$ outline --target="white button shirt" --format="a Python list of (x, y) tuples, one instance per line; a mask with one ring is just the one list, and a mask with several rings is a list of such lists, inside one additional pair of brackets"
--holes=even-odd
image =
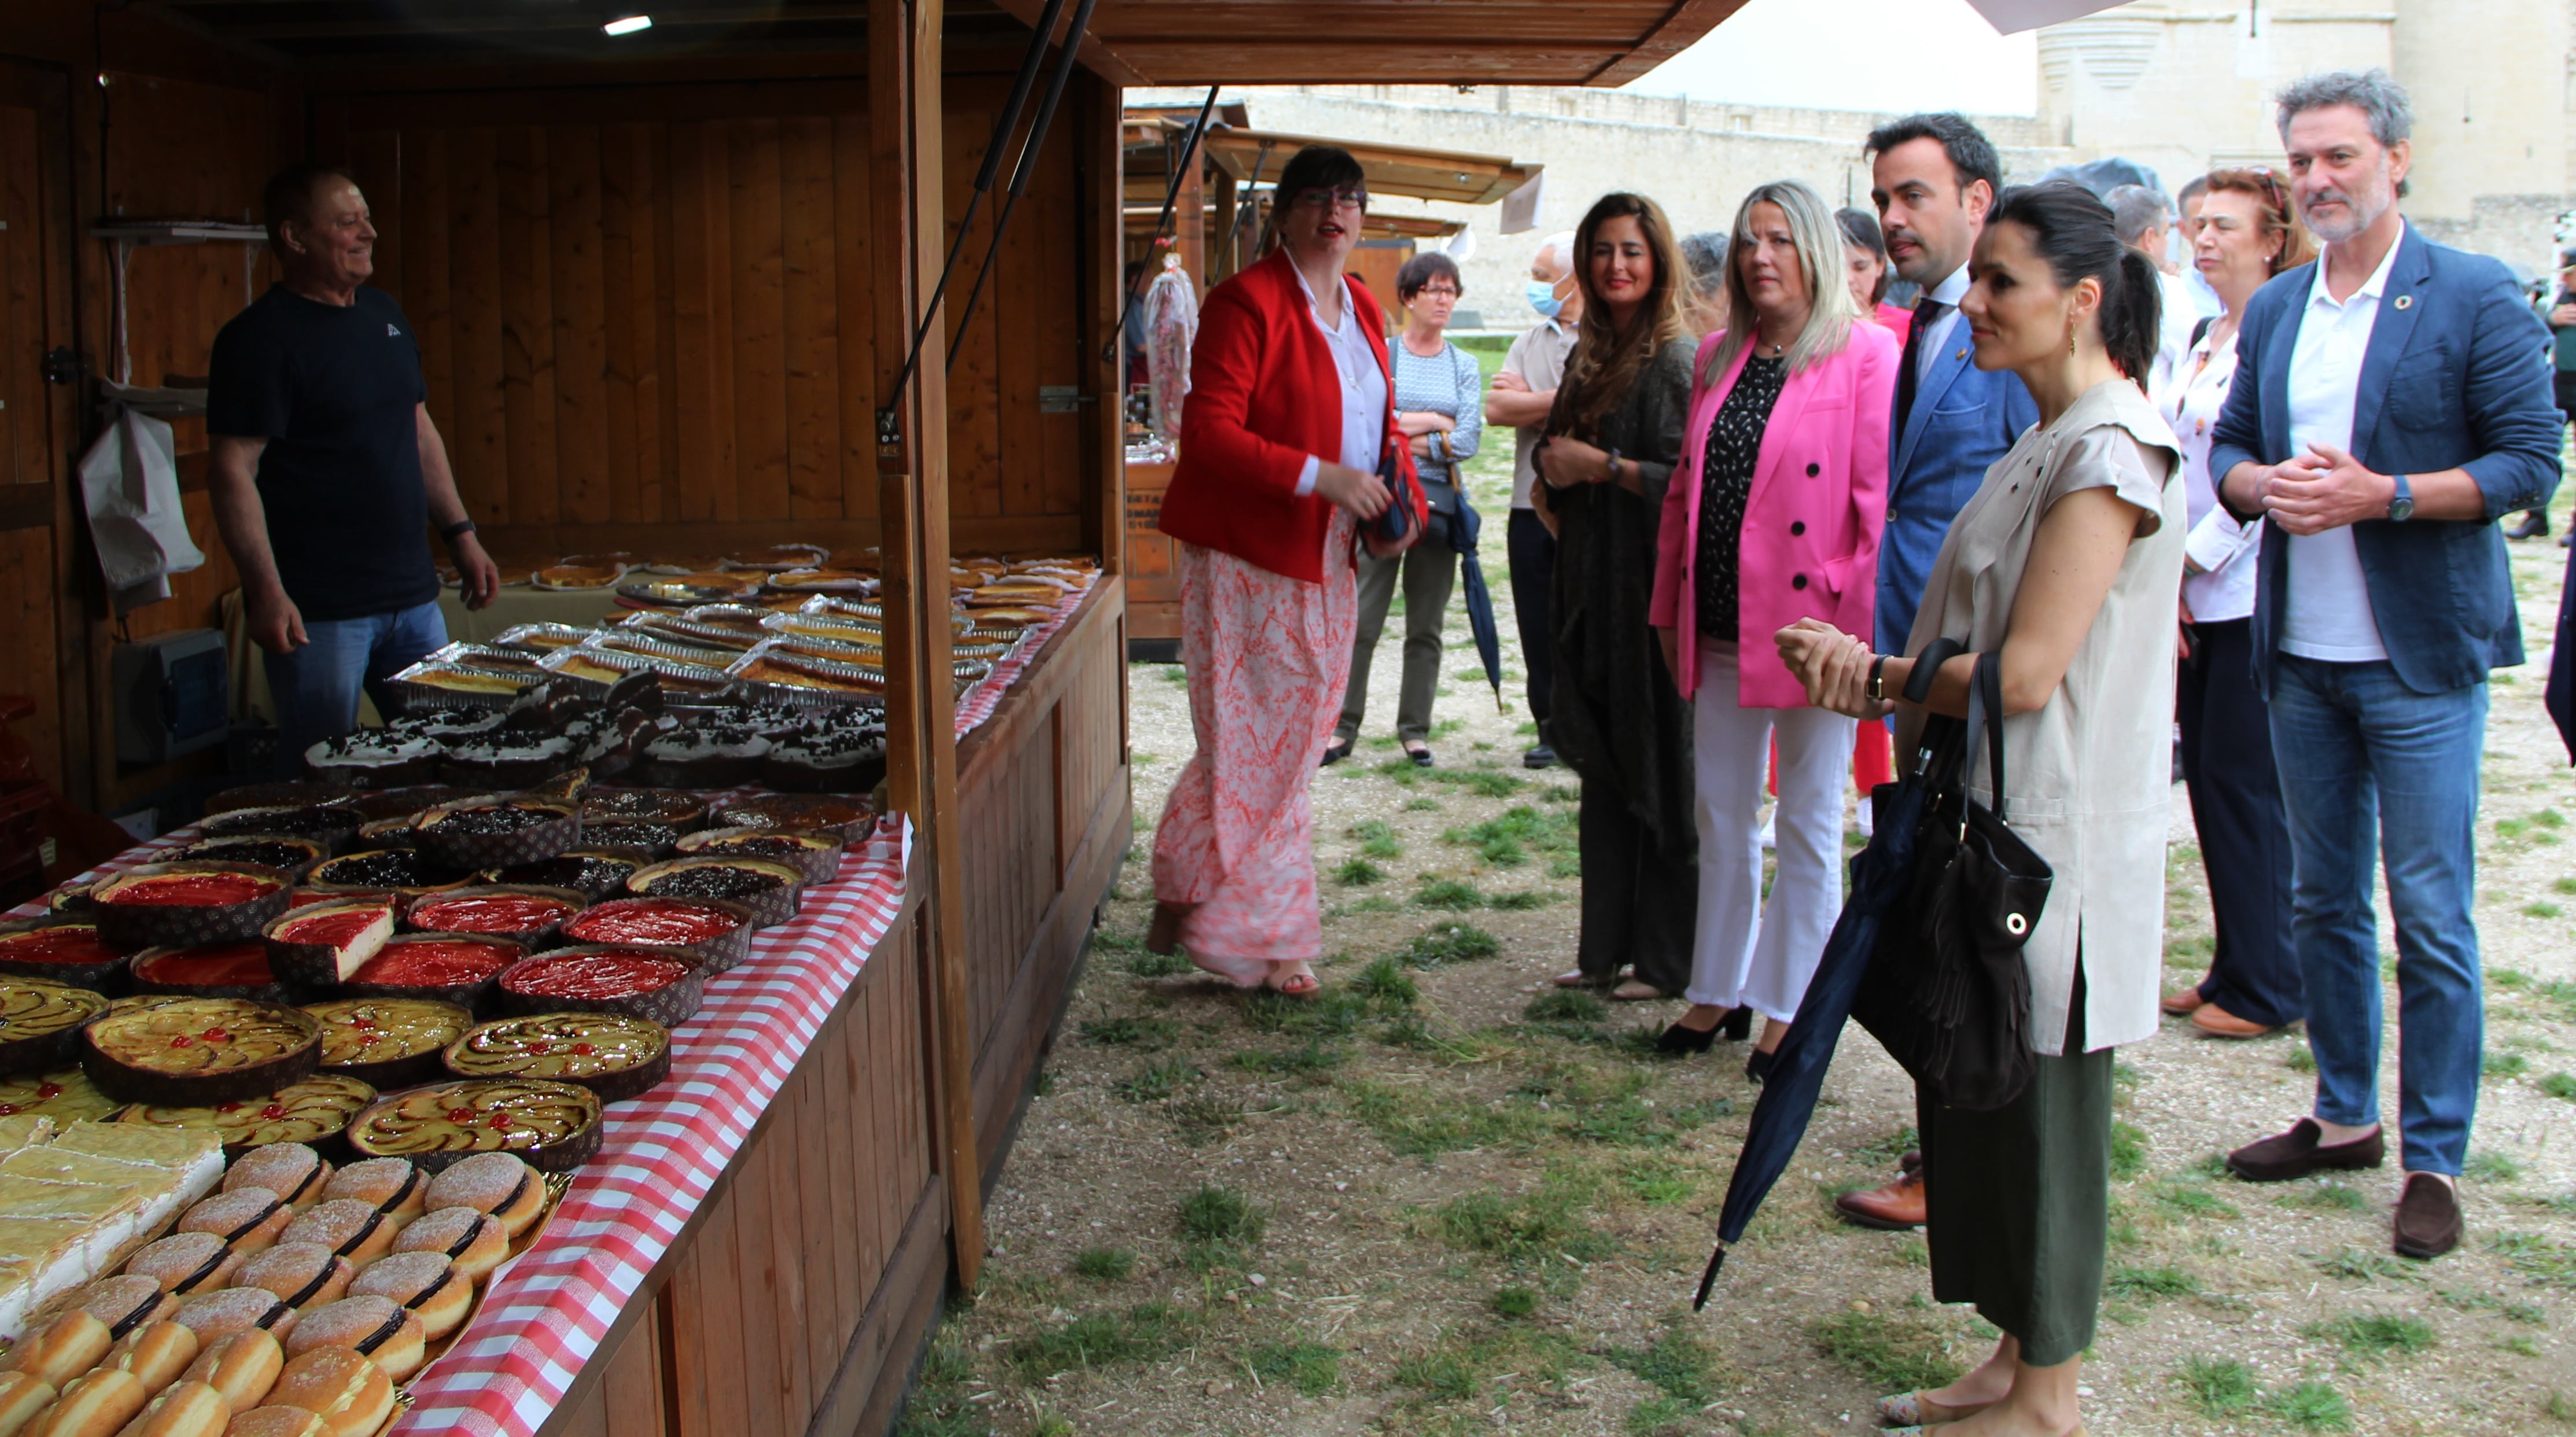
[[(2290, 365), (2287, 397), (2294, 456), (2322, 444), (2350, 453), (2358, 384), (2384, 291), (2403, 240), (2401, 235), (2366, 282), (2344, 302), (2335, 301), (2327, 288), (2325, 260), (2319, 259)], [(2386, 659), (2351, 527), (2343, 526), (2310, 536), (2288, 536), (2288, 577), (2281, 649), (2294, 655), (2329, 662), (2366, 662)]]
[(2158, 403), (2180, 443), (2190, 526), (2184, 552), (2197, 572), (2187, 570), (2182, 587), (2185, 601), (2195, 619), (2213, 622), (2248, 618), (2255, 606), (2261, 521), (2241, 526), (2219, 501), (2210, 467), (2213, 434), (2238, 368), (2236, 335), (2232, 329), (2223, 343), (2207, 333), (2187, 352)]
[[(1342, 419), (1339, 463), (1366, 473), (1376, 473), (1380, 462), (1389, 401), (1386, 377), (1356, 316), (1356, 307), (1345, 286), (1339, 327), (1325, 324), (1317, 297), (1302, 273), (1292, 265), (1319, 331), (1325, 337), (1341, 382)], [(1301, 470), (1295, 491), (1300, 497), (1313, 493), (1322, 459), (1310, 454)]]

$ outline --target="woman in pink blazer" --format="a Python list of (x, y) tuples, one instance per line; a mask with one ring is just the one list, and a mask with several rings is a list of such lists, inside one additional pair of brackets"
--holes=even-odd
[[(1688, 1012), (1662, 1036), (1667, 1052), (1703, 1052), (1720, 1036), (1747, 1037), (1755, 1010), (1769, 1020), (1746, 1069), (1758, 1081), (1794, 1015), (1841, 905), (1842, 795), (1854, 747), (1854, 721), (1807, 705), (1803, 686), (1781, 662), (1770, 636), (1802, 617), (1870, 622), (1889, 463), (1889, 432), (1899, 354), (1895, 339), (1858, 309), (1844, 280), (1841, 236), (1831, 210), (1807, 185), (1787, 180), (1754, 189), (1736, 220), (1727, 276), (1733, 327), (1702, 342), (1683, 457), (1664, 498), (1650, 618), (1681, 691), (1694, 705), (1700, 891)], [(1777, 872), (1767, 909), (1762, 902), (1759, 813), (1771, 740), (1778, 743)]]

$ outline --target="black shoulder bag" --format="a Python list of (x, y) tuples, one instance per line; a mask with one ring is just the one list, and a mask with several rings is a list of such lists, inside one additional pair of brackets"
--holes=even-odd
[[(1935, 715), (1927, 723), (1915, 771), (1904, 781), (1929, 788), (1908, 882), (1886, 915), (1852, 1013), (1937, 1102), (1965, 1110), (1993, 1110), (2014, 1101), (2036, 1070), (2029, 1038), (2031, 987), (2022, 951), (2044, 908), (2053, 879), (2051, 867), (2009, 826), (1999, 656), (1984, 652), (1975, 663), (1966, 722)], [(1910, 674), (1904, 697), (1918, 705), (1928, 698), (1934, 673), (1963, 646), (1943, 638), (1927, 649)], [(1994, 804), (1991, 810), (1968, 796), (1968, 757), (1981, 737), (1987, 749)]]

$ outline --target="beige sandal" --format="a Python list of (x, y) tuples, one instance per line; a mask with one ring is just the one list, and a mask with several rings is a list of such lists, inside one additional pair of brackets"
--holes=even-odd
[(1274, 974), (1262, 979), (1262, 986), (1279, 996), (1301, 1000), (1311, 1000), (1318, 996), (1322, 986), (1318, 977), (1310, 971), (1290, 973), (1283, 977), (1276, 976), (1276, 970), (1288, 965), (1272, 964)]
[(1613, 1001), (1628, 1002), (1657, 1001), (1673, 996), (1638, 979), (1630, 978), (1611, 990), (1609, 996)]

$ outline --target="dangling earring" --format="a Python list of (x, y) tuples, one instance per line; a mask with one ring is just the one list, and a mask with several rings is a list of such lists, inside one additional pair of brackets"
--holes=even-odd
[(2068, 353), (2071, 359), (2077, 355), (2077, 337), (2075, 317), (2070, 313), (2067, 324)]

